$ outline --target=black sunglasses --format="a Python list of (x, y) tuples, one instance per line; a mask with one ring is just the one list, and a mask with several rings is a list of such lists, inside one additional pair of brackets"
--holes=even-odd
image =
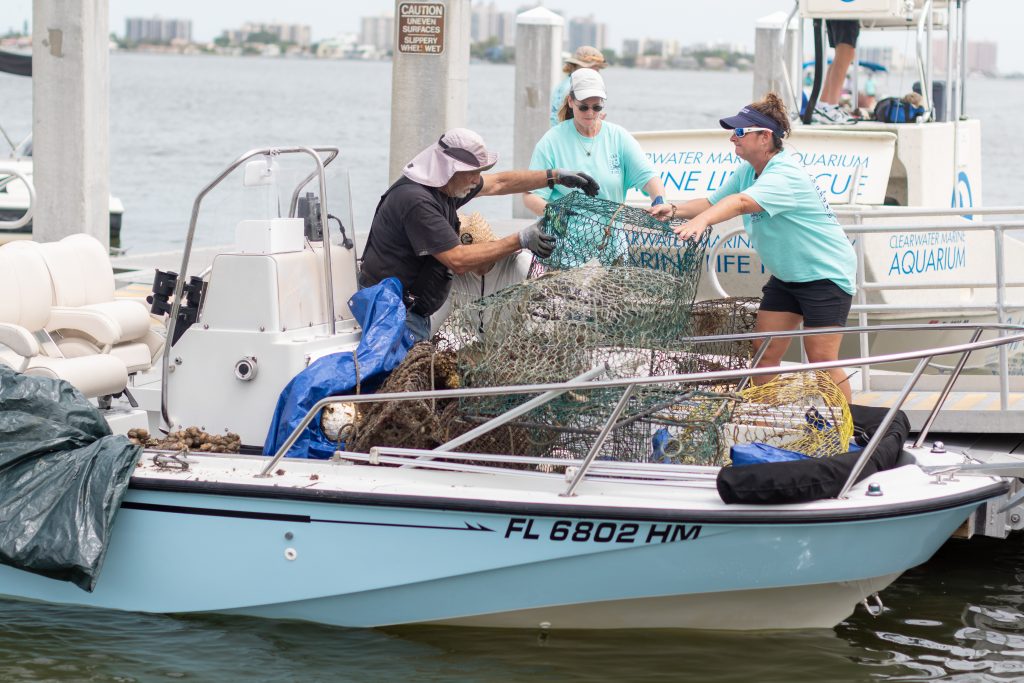
[(465, 164), (478, 168), (482, 165), (475, 155), (467, 149), (459, 147), (453, 147), (445, 143), (442, 136), (438, 141), (438, 144), (441, 148), (444, 154)]
[(577, 107), (581, 112), (587, 112), (592, 109), (595, 113), (601, 112), (606, 106), (599, 104), (590, 105), (579, 103), (578, 102)]

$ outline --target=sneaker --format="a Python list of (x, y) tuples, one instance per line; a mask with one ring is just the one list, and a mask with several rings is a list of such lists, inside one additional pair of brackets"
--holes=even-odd
[(830, 125), (847, 125), (856, 123), (856, 120), (852, 118), (849, 114), (835, 105), (828, 103), (819, 103), (815, 107), (812, 113), (812, 122), (817, 124)]

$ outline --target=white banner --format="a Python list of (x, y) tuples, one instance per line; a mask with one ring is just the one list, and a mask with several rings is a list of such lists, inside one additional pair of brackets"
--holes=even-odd
[[(856, 203), (882, 205), (884, 201), (895, 149), (896, 135), (888, 132), (841, 131), (799, 127), (785, 142), (786, 149), (810, 174), (832, 204)], [(705, 130), (642, 132), (633, 134), (658, 172), (665, 186), (667, 200), (683, 201), (707, 196), (719, 188), (743, 161), (734, 154), (734, 145), (729, 142), (730, 132), (724, 129)], [(639, 191), (630, 191), (628, 201), (643, 203), (644, 197)]]

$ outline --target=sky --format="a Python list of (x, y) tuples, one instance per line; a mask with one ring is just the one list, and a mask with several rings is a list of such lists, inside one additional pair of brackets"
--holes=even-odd
[[(544, 5), (569, 17), (591, 15), (608, 25), (608, 45), (618, 51), (624, 38), (672, 38), (683, 44), (724, 42), (745, 44), (752, 49), (754, 41), (753, 23), (758, 18), (776, 11), (790, 11), (794, 0), (647, 0), (544, 0)], [(313, 28), (313, 40), (358, 31), (360, 17), (394, 10), (395, 0), (252, 0), (242, 2), (218, 0), (109, 0), (111, 31), (122, 35), (127, 16), (155, 16), (192, 19), (195, 40), (213, 40), (223, 29), (237, 27), (247, 21), (276, 21), (310, 24)], [(973, 40), (991, 40), (999, 43), (999, 69), (1004, 72), (1024, 72), (1024, 42), (1020, 38), (1020, 28), (1024, 23), (1024, 0), (967, 0), (969, 36)], [(23, 22), (31, 18), (32, 0), (0, 0), (0, 31), (22, 27)], [(494, 0), (501, 10), (514, 11), (532, 4), (523, 0)]]

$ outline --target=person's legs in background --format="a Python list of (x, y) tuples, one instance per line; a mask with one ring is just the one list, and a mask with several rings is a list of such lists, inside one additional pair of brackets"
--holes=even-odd
[(853, 123), (853, 119), (845, 112), (838, 107), (842, 92), (842, 87), (848, 71), (854, 60), (856, 43), (859, 35), (859, 22), (855, 20), (827, 20), (826, 24), (828, 32), (830, 46), (834, 48), (833, 62), (828, 66), (820, 95), (814, 111), (814, 121), (818, 123)]

